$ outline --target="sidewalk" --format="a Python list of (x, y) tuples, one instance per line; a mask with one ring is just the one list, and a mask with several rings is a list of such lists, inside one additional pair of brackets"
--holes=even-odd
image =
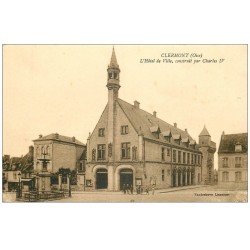
[[(172, 187), (165, 189), (156, 189), (154, 193), (156, 194), (165, 193), (174, 192), (183, 190), (194, 189), (207, 186), (208, 185), (191, 185), (189, 186), (176, 187)], [(99, 191), (96, 190), (92, 191), (72, 191), (72, 194), (95, 194), (112, 195), (123, 194), (123, 191), (113, 191), (103, 190)], [(152, 191), (150, 190), (149, 192), (151, 193)], [(135, 192), (132, 194), (136, 194), (136, 192)], [(146, 194), (144, 191), (143, 194)]]

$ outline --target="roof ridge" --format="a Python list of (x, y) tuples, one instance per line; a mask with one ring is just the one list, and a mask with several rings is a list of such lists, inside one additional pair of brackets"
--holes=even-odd
[[(172, 125), (169, 123), (158, 117), (154, 117), (154, 115), (143, 109), (140, 108), (138, 109), (146, 113), (152, 117), (152, 118), (157, 119), (164, 123), (166, 123), (169, 127), (170, 125), (170, 130), (171, 128), (179, 131), (180, 132), (186, 133), (188, 137), (189, 136), (192, 140), (193, 139), (186, 131), (176, 127), (173, 125)], [(135, 108), (133, 104), (129, 103), (126, 101), (120, 98), (116, 99), (119, 101), (119, 100), (122, 101), (131, 106), (134, 108)], [(159, 126), (158, 122), (157, 124), (154, 125), (156, 126), (158, 125)], [(174, 132), (172, 129), (171, 132)]]

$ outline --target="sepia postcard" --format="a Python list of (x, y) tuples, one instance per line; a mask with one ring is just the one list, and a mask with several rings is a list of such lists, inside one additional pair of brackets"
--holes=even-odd
[(62, 45), (15, 45), (7, 44), (2, 46), (3, 58), (3, 137), (2, 174), (2, 202), (130, 202), (248, 202), (248, 158), (247, 105), (247, 45), (168, 45), (131, 45), (127, 44), (107, 45), (86, 45), (82, 44)]

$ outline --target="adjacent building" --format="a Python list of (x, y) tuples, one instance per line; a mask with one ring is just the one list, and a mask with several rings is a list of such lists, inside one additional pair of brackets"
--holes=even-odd
[(3, 158), (3, 189), (7, 191), (7, 190), (10, 191), (18, 189), (18, 185), (22, 185), (23, 190), (29, 190), (33, 188), (35, 183), (34, 177), (33, 174), (34, 170), (33, 165), (33, 160), (34, 148), (35, 147), (31, 146), (29, 147), (29, 151), (26, 155), (19, 157), (11, 157), (8, 155), (4, 155)]
[(48, 161), (47, 168), (48, 172), (53, 173), (57, 173), (60, 168), (68, 168), (71, 170), (81, 170), (85, 168), (86, 145), (81, 142), (74, 137), (69, 137), (61, 135), (54, 133), (49, 135), (45, 136), (40, 135), (38, 139), (33, 140), (34, 144), (34, 168), (35, 172), (42, 172), (42, 163), (41, 159), (47, 159)]
[(199, 136), (199, 149), (202, 153), (202, 173), (201, 171), (202, 179), (202, 183), (205, 184), (213, 184), (215, 183), (214, 168), (214, 155), (216, 151), (216, 143), (212, 141), (211, 142), (211, 137), (208, 131), (205, 126), (204, 127)]
[[(156, 112), (151, 113), (147, 112), (140, 108), (140, 103), (136, 100), (133, 105), (126, 102), (118, 97), (120, 85), (120, 69), (113, 49), (110, 63), (107, 70), (107, 76), (108, 102), (92, 134), (88, 135), (87, 144), (86, 189), (97, 189), (120, 190), (125, 186), (140, 186), (144, 187), (149, 186), (154, 186), (157, 188), (165, 188), (199, 184), (202, 183), (202, 151), (211, 153), (215, 150), (215, 146), (211, 141), (207, 134), (201, 133), (200, 138), (202, 144), (201, 148), (186, 130), (182, 130), (176, 126), (178, 124), (171, 125), (158, 117)], [(208, 169), (204, 166), (204, 176), (209, 179), (210, 173)], [(212, 157), (208, 156), (206, 162)]]
[(218, 153), (218, 184), (223, 187), (230, 188), (242, 189), (247, 189), (247, 175), (248, 171), (247, 156), (247, 147), (248, 141), (247, 137), (248, 135), (247, 133), (235, 134), (225, 134), (223, 131), (220, 142)]

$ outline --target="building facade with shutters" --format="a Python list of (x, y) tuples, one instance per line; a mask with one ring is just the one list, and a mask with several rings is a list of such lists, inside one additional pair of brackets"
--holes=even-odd
[(225, 134), (223, 131), (220, 142), (218, 153), (218, 184), (223, 187), (228, 188), (243, 189), (247, 189), (247, 180), (248, 168), (247, 151), (248, 145), (247, 133), (235, 134)]
[[(189, 134), (187, 130), (182, 130), (178, 128), (176, 123), (172, 125), (158, 118), (156, 112), (150, 113), (145, 111), (140, 108), (140, 103), (136, 100), (133, 105), (126, 102), (118, 97), (120, 85), (120, 69), (113, 49), (110, 63), (107, 70), (107, 76), (108, 102), (96, 126), (87, 139), (86, 189), (92, 190), (99, 189), (113, 190), (117, 191), (123, 189), (124, 185), (132, 187), (140, 186), (145, 187), (155, 186), (155, 188), (165, 188), (189, 185), (195, 185), (202, 182), (202, 153), (199, 146), (196, 142)], [(210, 146), (211, 144), (203, 146)]]

